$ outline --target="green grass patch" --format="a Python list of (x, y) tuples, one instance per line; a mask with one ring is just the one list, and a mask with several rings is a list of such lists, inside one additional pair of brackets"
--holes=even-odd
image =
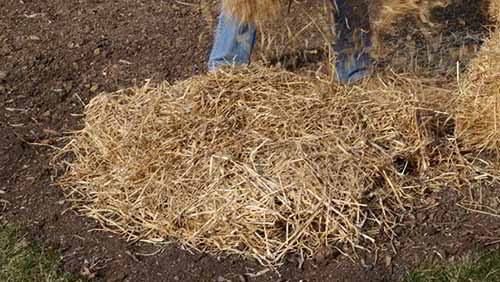
[(488, 282), (500, 282), (500, 250), (495, 250), (479, 256), (469, 257), (463, 258), (459, 261), (449, 266), (432, 266), (428, 265), (417, 271), (408, 274), (405, 280), (407, 282)]
[(59, 269), (61, 259), (57, 250), (49, 249), (44, 248), (38, 244), (26, 241), (24, 230), (18, 226), (9, 224), (4, 225), (0, 224), (0, 281), (8, 282), (15, 281), (59, 281), (63, 282), (82, 281), (86, 281), (77, 275), (73, 275), (61, 273)]

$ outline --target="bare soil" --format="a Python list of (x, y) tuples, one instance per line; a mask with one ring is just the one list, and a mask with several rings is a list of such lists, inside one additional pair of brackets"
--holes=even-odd
[[(278, 274), (274, 272), (259, 273), (262, 269), (256, 262), (236, 257), (215, 257), (186, 250), (175, 243), (161, 249), (144, 243), (127, 241), (105, 232), (94, 231), (100, 227), (94, 221), (79, 215), (71, 209), (60, 188), (52, 184), (59, 174), (49, 163), (53, 148), (65, 145), (59, 140), (69, 132), (81, 128), (83, 106), (98, 93), (143, 84), (146, 80), (175, 82), (206, 71), (205, 65), (211, 45), (217, 10), (213, 1), (136, 0), (2, 0), (0, 7), (0, 221), (20, 224), (30, 229), (30, 238), (60, 251), (63, 258), (63, 271), (93, 276), (100, 281), (400, 281), (406, 272), (429, 260), (449, 261), (472, 251), (498, 247), (495, 238), (500, 238), (500, 221), (495, 217), (468, 212), (455, 204), (472, 195), (456, 191), (451, 187), (422, 196), (422, 207), (403, 215), (396, 234), (390, 239), (380, 231), (377, 252), (358, 252), (359, 260), (353, 261), (331, 250), (326, 250), (303, 264), (296, 257), (290, 257)], [(438, 32), (456, 40), (447, 42), (449, 48), (438, 47), (433, 50), (453, 56), (448, 50), (465, 46), (467, 50), (477, 50), (487, 34), (484, 27), (488, 22), (486, 16), (471, 8), (477, 1), (463, 0), (462, 4), (438, 11), (436, 17), (446, 25), (446, 29)], [(271, 50), (261, 41), (254, 58), (266, 58), (269, 63), (280, 64), (295, 71), (317, 70), (327, 57), (319, 30), (298, 35), (305, 40), (287, 46), (287, 40), (277, 41), (281, 48)], [(396, 56), (408, 42), (415, 42), (417, 47), (426, 47), (419, 34), (397, 29), (386, 38), (388, 46), (396, 50), (385, 58), (381, 68), (397, 63)], [(322, 7), (323, 0), (306, 5), (294, 4), (285, 21), (294, 30), (300, 30), (306, 14)], [(427, 64), (429, 73), (448, 79), (454, 66), (441, 58), (438, 64)], [(496, 187), (483, 187), (483, 197), (494, 196)]]

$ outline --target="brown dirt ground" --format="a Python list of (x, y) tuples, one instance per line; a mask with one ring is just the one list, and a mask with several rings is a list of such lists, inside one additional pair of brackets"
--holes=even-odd
[[(111, 234), (92, 230), (100, 227), (95, 222), (72, 211), (61, 190), (51, 184), (59, 174), (48, 164), (52, 146), (61, 146), (59, 139), (69, 131), (81, 128), (83, 105), (101, 91), (112, 91), (137, 84), (143, 84), (146, 79), (174, 82), (206, 71), (205, 64), (211, 43), (217, 10), (211, 0), (34, 0), (2, 0), (0, 6), (0, 221), (23, 224), (30, 230), (30, 238), (61, 251), (63, 259), (62, 271), (92, 274), (100, 281), (399, 281), (404, 273), (429, 260), (448, 261), (475, 250), (496, 247), (492, 240), (500, 237), (500, 222), (495, 218), (466, 211), (455, 204), (470, 196), (448, 188), (422, 196), (422, 207), (403, 215), (395, 238), (387, 238), (380, 233), (377, 253), (359, 253), (360, 261), (355, 262), (328, 250), (302, 265), (291, 256), (281, 270), (281, 276), (271, 271), (255, 277), (246, 273), (257, 273), (262, 269), (256, 262), (234, 257), (215, 257), (188, 251), (175, 244), (159, 249), (146, 244), (126, 241)], [(483, 27), (487, 22), (484, 15), (469, 8), (476, 0), (463, 0), (461, 4), (437, 11), (436, 17), (447, 27), (439, 32), (449, 39), (440, 46), (432, 46), (436, 59), (429, 58), (417, 69), (448, 79), (456, 65), (450, 64), (458, 49), (477, 50), (486, 33)], [(254, 56), (298, 71), (317, 70), (327, 58), (319, 29), (312, 25), (292, 41), (278, 36), (270, 48), (262, 35)], [(385, 38), (390, 52), (379, 67), (391, 66), (397, 70), (398, 52), (407, 58), (404, 47), (412, 44), (424, 52), (427, 45), (418, 32), (397, 29)], [(322, 0), (308, 5), (294, 4), (285, 21), (294, 31), (301, 30), (310, 18), (303, 16), (322, 9)], [(483, 187), (483, 198), (494, 192), (497, 187)], [(279, 34), (281, 27), (274, 27), (274, 35)]]

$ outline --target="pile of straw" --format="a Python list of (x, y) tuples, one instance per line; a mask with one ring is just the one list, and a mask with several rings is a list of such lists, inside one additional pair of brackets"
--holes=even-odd
[[(278, 266), (288, 253), (297, 253), (308, 258), (324, 246), (335, 247), (342, 251), (364, 247), (380, 232), (391, 233), (400, 215), (426, 203), (420, 201), (421, 195), (443, 187), (469, 188), (481, 181), (499, 181), (500, 160), (488, 157), (499, 152), (498, 106), (499, 88), (500, 33), (496, 31), (467, 76), (450, 82), (409, 75), (383, 74), (357, 86), (346, 87), (276, 69), (257, 67), (228, 70), (192, 78), (174, 85), (149, 85), (98, 95), (85, 108), (85, 127), (73, 135), (68, 143), (57, 155), (56, 161), (65, 165), (67, 173), (58, 181), (81, 212), (99, 221), (105, 229), (130, 239), (156, 243), (174, 240), (193, 248), (215, 254), (229, 253), (252, 257), (267, 265)], [(499, 14), (495, 5), (491, 10)]]
[[(289, 252), (296, 252), (310, 256), (323, 246), (360, 246), (360, 240), (374, 242), (365, 225), (375, 225), (390, 233), (398, 212), (413, 207), (413, 197), (440, 186), (460, 182), (461, 174), (453, 172), (456, 162), (452, 144), (447, 141), (453, 131), (453, 122), (445, 109), (450, 107), (452, 92), (436, 86), (439, 81), (394, 76), (376, 81), (359, 88), (336, 87), (276, 69), (253, 68), (197, 77), (173, 86), (163, 85), (129, 89), (96, 97), (86, 108), (85, 128), (77, 133), (61, 153), (71, 153), (74, 157), (60, 183), (83, 212), (101, 222), (104, 228), (135, 240), (158, 242), (173, 238), (191, 247), (214, 253), (225, 251), (254, 257), (264, 264), (278, 265)], [(464, 177), (475, 177), (475, 172)]]

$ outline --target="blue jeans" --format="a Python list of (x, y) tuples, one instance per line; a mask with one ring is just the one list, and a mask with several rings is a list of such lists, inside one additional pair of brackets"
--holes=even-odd
[[(331, 0), (334, 8), (335, 6), (335, 32), (337, 36), (335, 40), (334, 49), (337, 54), (337, 59), (335, 63), (338, 82), (339, 81), (347, 84), (352, 83), (371, 75), (371, 70), (370, 66), (372, 63), (371, 57), (367, 51), (371, 46), (369, 34), (365, 32), (368, 15), (366, 11), (360, 15), (352, 16), (361, 7), (353, 7), (348, 4), (346, 0)], [(215, 71), (220, 67), (224, 65), (249, 65), (251, 54), (255, 44), (256, 38), (256, 26), (251, 23), (243, 23), (233, 17), (222, 9), (219, 19), (216, 31), (214, 43), (209, 57), (208, 66), (209, 71)]]
[(252, 51), (255, 45), (256, 37), (256, 25), (249, 23), (242, 23), (223, 10), (222, 10), (216, 30), (215, 40), (213, 45), (208, 64), (209, 71), (214, 71), (224, 65), (245, 65), (249, 64)]

